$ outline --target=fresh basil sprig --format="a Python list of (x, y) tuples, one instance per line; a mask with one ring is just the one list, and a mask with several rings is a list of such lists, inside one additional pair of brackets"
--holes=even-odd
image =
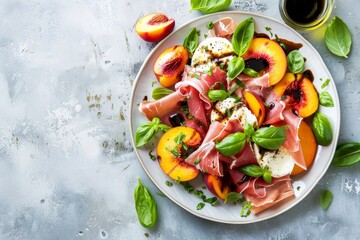
[(305, 62), (303, 57), (299, 50), (292, 50), (287, 56), (288, 67), (290, 71), (294, 74), (302, 72), (303, 68), (304, 68), (304, 64)]
[(160, 99), (168, 95), (169, 95), (174, 92), (173, 90), (166, 88), (162, 87), (158, 87), (154, 89), (153, 88), (152, 97), (155, 101), (156, 100)]
[(321, 105), (327, 107), (333, 107), (334, 105), (334, 104), (333, 100), (331, 96), (327, 91), (322, 91), (324, 92), (321, 92), (319, 96), (319, 100)]
[(235, 78), (244, 70), (245, 66), (245, 62), (243, 58), (239, 57), (236, 57), (232, 58), (228, 65), (227, 70), (227, 75), (229, 79), (229, 80), (233, 80)]
[(324, 38), (327, 48), (334, 54), (341, 57), (347, 58), (351, 48), (352, 40), (351, 34), (347, 26), (339, 17), (335, 16), (331, 21), (327, 27)]
[(218, 90), (209, 90), (208, 92), (208, 96), (209, 98), (212, 102), (219, 101), (226, 99), (229, 95), (225, 90), (220, 89)]
[(281, 145), (285, 142), (286, 138), (285, 128), (283, 127), (276, 127), (270, 126), (272, 127), (265, 127), (257, 129), (251, 137), (251, 140), (258, 145), (263, 148), (270, 150), (275, 150), (279, 149)]
[(157, 205), (149, 190), (143, 185), (139, 177), (137, 187), (136, 187), (134, 192), (135, 206), (138, 217), (139, 220), (142, 226), (146, 228), (149, 228), (154, 226), (157, 220)]
[(136, 129), (135, 139), (135, 143), (136, 147), (138, 147), (142, 146), (151, 140), (151, 139), (160, 129), (164, 132), (170, 129), (170, 127), (164, 124), (162, 124), (159, 118), (155, 117), (156, 118), (153, 118), (151, 122), (148, 122), (141, 125)]
[(249, 48), (251, 44), (254, 34), (254, 28), (255, 30), (254, 23), (254, 19), (252, 18), (248, 18), (241, 22), (236, 28), (233, 35), (232, 40), (232, 44), (234, 52), (239, 56), (242, 56)]
[(199, 42), (199, 31), (194, 27), (193, 27), (185, 38), (183, 44), (183, 45), (188, 51), (191, 55), (193, 54), (198, 46)]
[(323, 114), (319, 112), (317, 112), (314, 117), (312, 123), (312, 128), (316, 141), (319, 145), (327, 146), (327, 145), (331, 144), (333, 137), (332, 128), (330, 122), (327, 117)]
[(331, 191), (329, 190), (323, 190), (321, 193), (320, 199), (320, 203), (322, 207), (322, 208), (326, 210), (330, 205), (332, 201), (333, 197), (333, 195)]
[(207, 14), (210, 13), (212, 13), (220, 11), (226, 8), (231, 4), (231, 0), (191, 0), (190, 2), (191, 6), (191, 10), (197, 10)]
[(360, 162), (360, 143), (352, 142), (348, 142), (350, 143), (345, 143), (338, 146), (335, 153), (332, 163), (334, 166), (343, 167), (347, 166), (351, 166), (359, 162)]
[(232, 156), (238, 153), (244, 146), (246, 141), (246, 137), (244, 133), (240, 132), (238, 132), (230, 134), (224, 138), (221, 142), (217, 142), (216, 145), (216, 149), (222, 154), (226, 156)]
[(271, 173), (268, 168), (267, 165), (264, 169), (257, 165), (247, 165), (240, 168), (240, 171), (247, 175), (251, 177), (261, 177), (263, 178), (265, 182), (270, 183), (272, 182), (272, 178)]

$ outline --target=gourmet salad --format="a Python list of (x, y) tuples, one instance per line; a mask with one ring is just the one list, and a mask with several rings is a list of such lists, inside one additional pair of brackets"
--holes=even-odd
[[(135, 139), (136, 147), (144, 147), (159, 130), (164, 134), (159, 134), (154, 157), (165, 174), (176, 182), (185, 183), (201, 175), (208, 190), (224, 202), (244, 202), (249, 212), (256, 214), (276, 204), (295, 197), (291, 180), (292, 176), (308, 171), (317, 153), (318, 145), (329, 145), (332, 141), (332, 132), (330, 123), (326, 116), (318, 111), (319, 104), (326, 106), (334, 105), (331, 96), (325, 90), (320, 96), (313, 83), (314, 78), (310, 69), (305, 69), (305, 59), (300, 52), (303, 45), (279, 38), (268, 26), (265, 33), (256, 33), (253, 17), (236, 24), (232, 18), (223, 18), (205, 25), (209, 30), (203, 37), (196, 28), (192, 28), (184, 40), (183, 44), (170, 47), (159, 55), (153, 68), (160, 86), (153, 89), (151, 101), (146, 96), (137, 109), (150, 120), (137, 127)], [(323, 86), (329, 83), (325, 80)]]

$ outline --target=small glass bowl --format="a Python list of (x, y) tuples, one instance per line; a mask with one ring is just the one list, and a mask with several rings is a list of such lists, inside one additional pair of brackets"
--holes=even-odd
[(286, 7), (285, 5), (287, 1), (288, 0), (279, 0), (279, 8), (282, 19), (284, 20), (286, 24), (295, 29), (305, 31), (309, 30), (313, 30), (319, 27), (324, 23), (325, 23), (331, 14), (334, 6), (334, 0), (325, 0), (324, 3), (324, 8), (321, 14), (312, 22), (304, 24), (302, 23), (297, 22), (290, 18), (286, 11)]

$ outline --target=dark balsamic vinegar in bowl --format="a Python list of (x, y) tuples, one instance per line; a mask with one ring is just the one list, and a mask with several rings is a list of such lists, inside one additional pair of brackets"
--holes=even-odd
[(330, 15), (333, 7), (334, 1), (332, 0), (280, 0), (279, 3), (280, 12), (283, 19), (286, 23), (292, 27), (302, 30), (309, 30), (314, 29), (318, 27), (324, 23)]

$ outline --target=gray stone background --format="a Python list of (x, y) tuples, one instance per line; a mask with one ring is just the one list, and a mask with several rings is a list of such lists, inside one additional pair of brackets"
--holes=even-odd
[[(248, 225), (229, 225), (212, 222), (195, 217), (166, 198), (154, 195), (159, 207), (159, 221), (153, 229), (145, 229), (138, 223), (132, 194), (139, 176), (154, 194), (158, 191), (143, 170), (134, 153), (130, 142), (129, 119), (129, 101), (132, 85), (140, 66), (155, 44), (146, 43), (137, 36), (134, 27), (138, 18), (148, 13), (163, 12), (176, 20), (176, 28), (201, 15), (198, 11), (190, 12), (190, 1), (160, 0), (100, 0), (96, 1), (1, 0), (0, 9), (0, 239), (329, 239), (360, 239), (359, 219), (360, 179), (359, 174), (360, 164), (349, 168), (336, 168), (331, 166), (326, 174), (315, 188), (302, 202), (283, 214), (270, 220)], [(359, 2), (354, 0), (345, 1), (337, 0), (333, 14), (342, 18), (349, 26), (353, 39), (352, 51), (348, 60), (330, 55), (323, 42), (325, 27), (302, 34), (319, 51), (335, 80), (341, 103), (341, 128), (339, 141), (360, 141), (360, 97), (359, 43), (360, 33)], [(243, 10), (261, 13), (281, 20), (278, 8), (278, 1), (254, 0), (234, 0), (229, 10)], [(334, 200), (326, 212), (319, 205), (320, 190), (328, 188), (334, 193)]]

